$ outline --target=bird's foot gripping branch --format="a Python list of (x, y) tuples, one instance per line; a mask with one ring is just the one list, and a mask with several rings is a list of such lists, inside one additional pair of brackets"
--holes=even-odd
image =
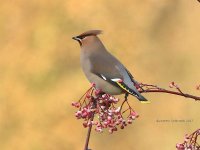
[(198, 139), (199, 141), (198, 137), (200, 134), (200, 129), (196, 130), (196, 131), (189, 135), (187, 135), (186, 133), (185, 138), (183, 143), (178, 143), (176, 146), (177, 150), (187, 150), (185, 149), (190, 150), (200, 150), (200, 145), (198, 143)]
[(134, 120), (139, 116), (133, 109), (130, 105), (127, 99), (126, 95), (125, 98), (121, 105), (122, 106), (118, 106), (119, 99), (112, 96), (108, 94), (103, 93), (100, 91), (95, 89), (93, 84), (92, 86), (81, 98), (78, 102), (74, 102), (71, 104), (79, 110), (77, 111), (76, 111), (75, 115), (77, 119), (83, 119), (83, 125), (84, 127), (88, 127), (95, 126), (95, 131), (99, 132), (103, 132), (103, 129), (108, 129), (109, 133), (113, 133), (113, 132), (118, 130), (118, 128), (123, 129), (129, 124), (132, 124), (133, 120)]

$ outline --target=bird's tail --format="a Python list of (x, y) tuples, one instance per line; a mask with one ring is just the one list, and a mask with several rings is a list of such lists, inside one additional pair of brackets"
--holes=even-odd
[(150, 101), (145, 98), (145, 97), (140, 94), (139, 94), (137, 98), (141, 103), (150, 103)]

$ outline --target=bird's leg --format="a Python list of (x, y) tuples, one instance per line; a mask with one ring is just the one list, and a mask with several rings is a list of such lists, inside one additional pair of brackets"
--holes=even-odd
[(125, 97), (123, 102), (122, 103), (120, 107), (120, 113), (122, 110), (122, 108), (125, 102), (127, 102), (128, 98), (129, 93), (128, 95), (128, 93), (125, 93)]
[(130, 94), (126, 93), (125, 94), (125, 101), (129, 100), (128, 99), (128, 95)]

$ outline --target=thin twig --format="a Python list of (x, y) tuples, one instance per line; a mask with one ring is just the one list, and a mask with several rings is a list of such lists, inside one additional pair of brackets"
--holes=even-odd
[(120, 113), (124, 104), (127, 100), (128, 96), (127, 92), (125, 95), (125, 98), (121, 105), (120, 109)]
[(143, 89), (144, 90), (139, 90), (140, 93), (154, 93), (152, 92), (161, 93), (166, 93), (176, 95), (182, 96), (188, 98), (194, 99), (196, 100), (200, 100), (200, 97), (189, 94), (183, 93), (181, 89), (176, 85), (175, 86), (173, 82), (173, 87), (175, 87), (177, 91), (167, 90), (163, 88), (161, 88), (155, 85), (150, 84), (146, 84), (140, 83), (140, 85)]
[[(86, 139), (85, 146), (84, 150), (89, 150), (88, 147), (91, 133), (92, 125), (93, 124), (91, 124), (88, 129), (87, 135)], [(94, 118), (94, 113), (93, 111), (92, 117), (90, 121), (92, 122)]]
[(139, 91), (142, 93), (151, 93), (155, 92), (162, 93), (167, 93), (175, 95), (183, 96), (184, 97), (193, 99), (198, 100), (200, 100), (200, 97), (195, 96), (190, 94), (186, 94), (182, 93), (169, 90), (163, 90), (159, 89), (157, 90), (151, 90)]

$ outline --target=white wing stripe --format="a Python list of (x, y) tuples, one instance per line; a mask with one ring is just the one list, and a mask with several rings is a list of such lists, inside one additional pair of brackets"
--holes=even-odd
[(101, 77), (105, 80), (107, 80), (105, 76), (101, 74)]
[(119, 78), (110, 79), (114, 82), (119, 82), (123, 81)]

